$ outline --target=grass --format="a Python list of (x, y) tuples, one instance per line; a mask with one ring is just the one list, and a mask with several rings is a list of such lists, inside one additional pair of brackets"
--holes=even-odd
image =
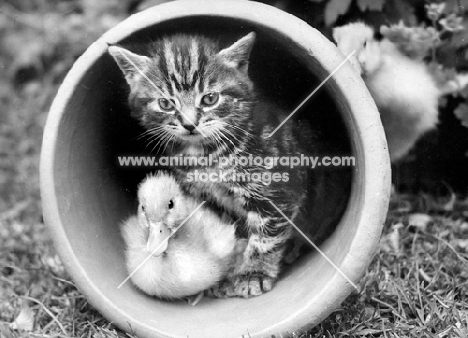
[[(2, 46), (0, 54), (0, 67), (9, 73), (0, 78), (0, 213), (0, 337), (130, 337), (117, 329), (90, 306), (84, 296), (78, 291), (64, 270), (42, 221), (38, 169), (41, 139), (48, 108), (61, 79), (77, 54), (107, 27), (102, 22), (90, 28), (93, 32), (81, 31), (81, 35), (63, 34), (67, 39), (47, 32), (48, 26), (28, 27), (28, 16), (22, 16), (9, 5), (3, 5), (1, 15), (9, 14), (10, 19), (0, 19), (0, 42)], [(307, 333), (294, 335), (299, 338), (314, 337), (461, 337), (468, 337), (468, 200), (456, 199), (440, 200), (434, 196), (394, 194), (378, 251), (359, 284), (361, 291), (350, 295), (339, 308), (318, 326)], [(34, 321), (32, 325), (26, 320), (23, 324), (29, 331), (14, 329), (10, 325), (21, 312)], [(31, 42), (38, 39), (45, 48), (36, 50)], [(46, 2), (39, 2), (41, 11), (47, 10)], [(56, 54), (47, 52), (51, 48), (59, 49)], [(73, 39), (80, 40), (78, 48)], [(12, 14), (18, 19), (12, 21)]]
[(468, 215), (468, 201), (452, 201), (438, 204), (433, 197), (423, 195), (413, 196), (395, 195), (392, 203), (378, 251), (360, 284), (362, 288), (361, 294), (351, 295), (344, 303), (342, 309), (334, 313), (317, 328), (313, 330), (313, 336), (338, 337), (358, 336), (371, 337), (466, 337), (468, 332), (467, 319), (468, 311), (468, 263), (466, 251), (467, 245), (468, 224), (466, 220)]

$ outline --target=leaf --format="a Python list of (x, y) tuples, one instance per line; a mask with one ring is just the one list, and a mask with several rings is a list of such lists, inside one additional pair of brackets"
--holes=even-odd
[(432, 217), (426, 214), (422, 213), (416, 213), (409, 215), (409, 220), (408, 218), (409, 225), (414, 226), (418, 228), (423, 231), (426, 230), (428, 224), (432, 221)]
[(0, 329), (1, 337), (4, 338), (21, 338), (21, 335), (17, 332), (11, 329), (10, 327), (5, 324), (0, 323)]
[[(460, 30), (455, 32), (454, 31), (452, 35), (448, 40), (448, 44), (454, 48), (459, 48), (468, 45), (468, 32), (465, 28), (465, 30)], [(464, 18), (462, 24), (464, 27), (468, 27), (468, 19)]]
[(395, 0), (386, 2), (385, 11), (387, 22), (399, 22), (401, 19), (406, 24), (410, 26), (416, 26), (419, 21), (416, 17), (414, 13), (416, 9), (406, 0)]
[(463, 222), (460, 226), (460, 228), (459, 226), (460, 231), (464, 232), (468, 232), (468, 222)]
[(368, 11), (366, 10), (373, 11), (382, 11), (383, 7), (385, 3), (385, 0), (357, 0), (357, 5), (359, 9), (363, 12)]
[(451, 195), (450, 200), (443, 205), (441, 209), (445, 211), (453, 211), (454, 209), (455, 203), (457, 199), (456, 194), (452, 191)]
[(446, 0), (445, 3), (446, 5), (444, 9), (443, 13), (447, 14), (454, 13), (458, 13), (463, 12), (465, 8), (468, 8), (468, 0)]
[(400, 238), (400, 234), (398, 229), (394, 229), (392, 232), (387, 235), (387, 238), (390, 246), (393, 251), (393, 252), (398, 253), (400, 252), (400, 244), (399, 246)]
[(366, 305), (364, 309), (364, 318), (367, 320), (374, 318), (378, 318), (379, 316), (379, 312), (374, 306), (370, 305)]
[(467, 127), (468, 129), (468, 105), (464, 103), (463, 103), (459, 105), (454, 111), (455, 116), (461, 121), (462, 126)]
[(383, 331), (378, 329), (366, 328), (365, 329), (361, 329), (355, 332), (354, 334), (360, 336), (369, 336), (367, 335), (382, 333)]
[(380, 28), (380, 33), (386, 38), (395, 43), (400, 50), (409, 57), (422, 60), (429, 54), (432, 48), (436, 48), (439, 40), (437, 31), (432, 27), (426, 27), (422, 26), (410, 27), (406, 26), (402, 20), (399, 23), (388, 26), (382, 25)]
[(351, 0), (330, 0), (327, 4), (325, 8), (325, 22), (326, 26), (330, 26), (335, 23), (338, 17), (343, 14), (347, 13), (351, 3)]
[(450, 243), (460, 249), (466, 250), (467, 248), (468, 250), (468, 239), (455, 239), (450, 242)]
[(458, 73), (452, 68), (445, 68), (438, 64), (438, 68), (432, 66), (432, 64), (437, 65), (436, 63), (432, 63), (429, 67), (439, 85), (439, 89), (440, 95), (447, 95), (460, 96), (464, 98), (468, 98), (468, 93), (467, 89), (468, 83), (468, 73)]
[(460, 31), (464, 30), (463, 19), (463, 18), (458, 16), (454, 14), (450, 14), (445, 17), (439, 20), (438, 23), (442, 26), (445, 31), (454, 32)]
[(10, 323), (10, 328), (14, 330), (18, 330), (31, 331), (33, 330), (34, 322), (34, 313), (32, 309), (28, 306), (27, 302), (23, 302), (21, 306), (21, 310), (18, 315), (12, 323)]

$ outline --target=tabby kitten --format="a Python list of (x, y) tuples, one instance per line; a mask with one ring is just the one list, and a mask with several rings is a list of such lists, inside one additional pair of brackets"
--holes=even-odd
[[(222, 157), (275, 156), (291, 156), (303, 153), (302, 148), (310, 147), (311, 136), (307, 126), (288, 121), (270, 138), (266, 138), (288, 115), (257, 93), (248, 73), (249, 58), (256, 36), (253, 32), (222, 50), (219, 43), (201, 35), (174, 35), (165, 37), (144, 46), (130, 48), (138, 54), (120, 46), (110, 46), (109, 51), (121, 69), (130, 87), (128, 102), (133, 115), (145, 129), (150, 141), (158, 152), (173, 156), (186, 155), (212, 156), (215, 160)], [(226, 212), (243, 223), (248, 241), (243, 264), (237, 267), (235, 277), (227, 279), (210, 292), (215, 297), (256, 296), (271, 290), (278, 276), (286, 242), (291, 236), (292, 228), (285, 218), (272, 206), (271, 201), (290, 219), (300, 222), (301, 208), (306, 199), (309, 176), (306, 169), (290, 169), (283, 167), (268, 169), (263, 165), (231, 163), (221, 166), (216, 162), (211, 166), (194, 166), (172, 168), (184, 190), (193, 196), (210, 203), (212, 208), (221, 212)], [(191, 173), (230, 173), (224, 179), (213, 182), (189, 179)], [(269, 176), (275, 172), (287, 172), (288, 181), (269, 182)], [(232, 173), (249, 174), (255, 173), (263, 179), (257, 181), (237, 179)]]

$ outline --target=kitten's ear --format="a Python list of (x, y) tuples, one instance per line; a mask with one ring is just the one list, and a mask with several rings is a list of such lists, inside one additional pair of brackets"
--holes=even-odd
[(243, 72), (247, 72), (248, 68), (249, 58), (256, 36), (255, 32), (252, 32), (240, 39), (229, 47), (220, 51), (219, 54), (223, 59), (229, 66), (237, 68)]
[(146, 56), (141, 56), (134, 53), (124, 48), (113, 45), (108, 47), (108, 50), (110, 54), (114, 59), (125, 76), (127, 82), (131, 85), (136, 75), (140, 73), (139, 70), (144, 71), (149, 63), (150, 59)]

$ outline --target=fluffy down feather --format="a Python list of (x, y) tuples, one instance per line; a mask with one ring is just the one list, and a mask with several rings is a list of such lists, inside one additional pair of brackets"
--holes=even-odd
[(375, 41), (373, 29), (363, 23), (358, 22), (334, 29), (333, 35), (338, 47), (345, 55), (349, 55), (353, 50), (357, 51), (350, 60), (352, 65), (361, 75), (378, 107), (388, 143), (391, 160), (395, 162), (404, 157), (424, 133), (434, 128), (438, 122), (438, 100), (440, 92), (435, 81), (429, 72), (425, 64), (418, 60), (411, 59), (400, 51), (395, 44), (388, 40)]
[[(208, 208), (202, 207), (195, 212), (172, 236), (167, 242), (167, 248), (161, 253), (152, 257), (132, 276), (131, 280), (137, 287), (147, 294), (169, 299), (180, 298), (200, 293), (218, 283), (228, 272), (241, 254), (245, 244), (242, 240), (237, 240), (235, 236), (235, 227), (233, 223), (221, 218)], [(172, 233), (175, 229), (201, 203), (183, 193), (173, 177), (165, 173), (159, 173), (155, 176), (149, 176), (140, 184), (138, 192), (139, 204), (138, 215), (132, 216), (121, 225), (121, 230), (126, 246), (126, 262), (128, 271), (132, 273), (153, 251), (148, 249), (148, 241), (151, 224), (159, 222)]]

